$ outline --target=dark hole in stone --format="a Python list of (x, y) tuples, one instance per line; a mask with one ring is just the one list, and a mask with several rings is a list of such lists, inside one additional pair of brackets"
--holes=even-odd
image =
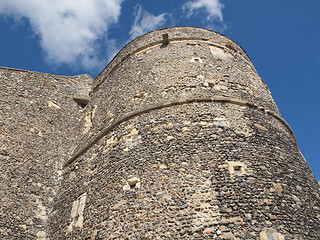
[(87, 104), (77, 102), (78, 104), (81, 108), (85, 108)]
[(240, 174), (241, 176), (241, 166), (234, 166), (234, 174), (239, 176)]
[(74, 95), (73, 97), (72, 95), (72, 99), (82, 108), (85, 108), (89, 102), (89, 97), (85, 96), (80, 96)]
[(162, 34), (163, 39), (161, 47), (162, 48), (166, 47), (169, 43), (169, 38), (168, 33), (164, 33), (166, 34)]

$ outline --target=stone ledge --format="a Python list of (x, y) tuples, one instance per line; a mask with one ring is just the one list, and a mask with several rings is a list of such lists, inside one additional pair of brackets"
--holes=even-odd
[(95, 137), (86, 145), (82, 149), (77, 152), (63, 165), (63, 170), (69, 166), (79, 157), (83, 154), (87, 152), (90, 148), (102, 138), (123, 122), (141, 114), (146, 113), (153, 110), (179, 105), (190, 103), (201, 102), (223, 102), (237, 105), (242, 106), (246, 106), (257, 109), (263, 111), (268, 115), (280, 121), (288, 130), (291, 134), (297, 145), (297, 140), (295, 136), (293, 131), (287, 122), (281, 117), (277, 115), (273, 112), (262, 107), (256, 106), (255, 104), (238, 99), (221, 96), (215, 96), (211, 98), (204, 98), (180, 99), (163, 103), (155, 104), (145, 108), (131, 112), (117, 119), (107, 127), (101, 130), (101, 132)]

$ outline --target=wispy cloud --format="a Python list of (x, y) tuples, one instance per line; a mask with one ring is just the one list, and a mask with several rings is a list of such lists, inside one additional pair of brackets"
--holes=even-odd
[(194, 1), (189, 1), (184, 5), (184, 9), (187, 9), (189, 12), (189, 16), (196, 14), (198, 11), (203, 10), (207, 15), (207, 20), (213, 20), (217, 19), (221, 21), (222, 23), (223, 19), (223, 15), (222, 12), (223, 4), (218, 0), (196, 0)]
[(89, 69), (97, 66), (99, 60), (97, 56), (97, 40), (107, 33), (109, 27), (118, 21), (121, 9), (121, 3), (125, 0), (67, 0), (69, 1), (61, 0), (0, 0), (0, 14), (5, 15), (13, 16), (17, 19), (22, 18), (27, 18), (35, 34), (39, 36), (40, 40), (40, 44), (45, 53), (48, 61), (58, 64), (78, 64)]
[(144, 34), (148, 32), (156, 29), (164, 25), (165, 21), (166, 23), (166, 18), (167, 14), (163, 13), (157, 16), (152, 14), (145, 10), (139, 5), (138, 4), (135, 8), (135, 16), (134, 23), (132, 26), (129, 34), (131, 39), (135, 38)]

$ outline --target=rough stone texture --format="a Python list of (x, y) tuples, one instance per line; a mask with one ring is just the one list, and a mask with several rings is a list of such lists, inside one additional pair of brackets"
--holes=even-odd
[(77, 103), (72, 100), (71, 95), (87, 95), (93, 80), (87, 75), (71, 77), (59, 76), (6, 68), (0, 68), (0, 93), (1, 97), (0, 108), (0, 158), (1, 164), (0, 181), (1, 185), (0, 198), (0, 239), (31, 239), (35, 238), (44, 239), (46, 235), (47, 221), (49, 217), (54, 198), (58, 188), (57, 184), (62, 173), (61, 168), (63, 163), (73, 150), (79, 130), (82, 129), (81, 119), (83, 118), (83, 110)]
[[(301, 239), (316, 239), (319, 231), (318, 207), (319, 198), (316, 181), (302, 157), (291, 134), (275, 119), (258, 110), (227, 104), (218, 104), (205, 103), (185, 105), (158, 110), (138, 116), (122, 124), (95, 145), (72, 166), (73, 171), (66, 171), (60, 195), (61, 199), (57, 200), (57, 210), (52, 228), (61, 230), (61, 233), (55, 231), (54, 238), (64, 234), (68, 222), (69, 216), (61, 213), (71, 209), (73, 199), (84, 192), (88, 194), (88, 201), (84, 214), (84, 227), (66, 235), (73, 239), (77, 236), (83, 239), (89, 236), (93, 230), (97, 231), (96, 239), (124, 239), (128, 237), (134, 239), (140, 238), (171, 239), (218, 239), (217, 230), (223, 231), (220, 237), (233, 235), (238, 239), (256, 239), (265, 228), (273, 228), (290, 240), (300, 236)], [(229, 172), (230, 162), (234, 165), (239, 161), (246, 166), (245, 172), (239, 176)], [(141, 188), (123, 188), (132, 176), (139, 176)], [(127, 136), (131, 134), (133, 128), (139, 133), (140, 138), (127, 142)], [(229, 126), (221, 126), (219, 122), (212, 119), (223, 117)], [(258, 122), (269, 130), (263, 131), (253, 125)], [(303, 197), (303, 201), (297, 202), (293, 195)]]
[[(46, 145), (31, 137), (37, 157), (31, 157), (27, 167), (22, 162), (18, 166), (30, 177), (29, 169), (42, 169), (38, 174), (47, 177), (36, 182), (56, 190), (50, 195), (41, 189), (37, 194), (35, 202), (23, 200), (18, 208), (11, 207), (14, 215), (37, 216), (44, 219), (42, 225), (30, 228), (26, 220), (18, 221), (5, 218), (16, 230), (11, 237), (26, 231), (35, 237), (55, 239), (260, 239), (319, 239), (320, 221), (319, 185), (299, 150), (292, 130), (282, 118), (267, 87), (254, 68), (247, 55), (236, 43), (222, 35), (204, 29), (188, 27), (179, 27), (154, 31), (136, 39), (123, 48), (97, 78), (91, 90), (89, 103), (83, 109), (69, 97), (64, 105), (62, 100), (70, 96), (87, 95), (77, 92), (77, 86), (69, 86), (74, 78), (59, 77), (62, 91), (60, 98), (51, 98), (52, 92), (44, 89), (46, 107), (56, 113), (55, 118), (70, 116), (52, 128), (46, 126), (43, 114), (38, 124), (42, 134), (48, 132), (56, 138)], [(17, 198), (16, 193), (10, 191), (9, 182), (5, 182), (8, 191), (2, 194), (14, 204)], [(54, 175), (64, 164), (61, 179)], [(16, 139), (14, 132), (5, 137)], [(16, 165), (12, 165), (5, 174), (9, 174)], [(46, 146), (36, 152), (36, 145)], [(10, 151), (5, 149), (1, 152), (5, 155)], [(26, 186), (21, 191), (29, 193)], [(48, 203), (49, 197), (55, 198)], [(21, 179), (19, 184), (25, 184)]]

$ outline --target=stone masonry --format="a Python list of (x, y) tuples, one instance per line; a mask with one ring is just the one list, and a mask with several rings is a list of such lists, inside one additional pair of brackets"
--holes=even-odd
[(40, 73), (4, 68), (0, 68), (0, 93), (1, 97), (0, 106), (0, 160), (1, 164), (0, 179), (1, 187), (0, 196), (0, 239), (45, 239), (47, 224), (53, 202), (58, 190), (58, 183), (62, 173), (62, 165), (73, 150), (82, 127), (81, 120), (84, 114), (83, 108), (73, 100), (72, 95), (86, 96), (90, 89), (93, 79), (87, 75), (82, 75), (74, 77), (56, 76)]
[(134, 40), (124, 47), (95, 80), (86, 75), (67, 77), (4, 68), (0, 68), (1, 90), (0, 155), (1, 167), (0, 237), (5, 239), (247, 239), (271, 240), (294, 239), (320, 239), (320, 218), (319, 185), (298, 147), (293, 131), (281, 116), (268, 88), (259, 76), (247, 55), (241, 47), (225, 36), (205, 29), (190, 27), (176, 27), (151, 32)]

